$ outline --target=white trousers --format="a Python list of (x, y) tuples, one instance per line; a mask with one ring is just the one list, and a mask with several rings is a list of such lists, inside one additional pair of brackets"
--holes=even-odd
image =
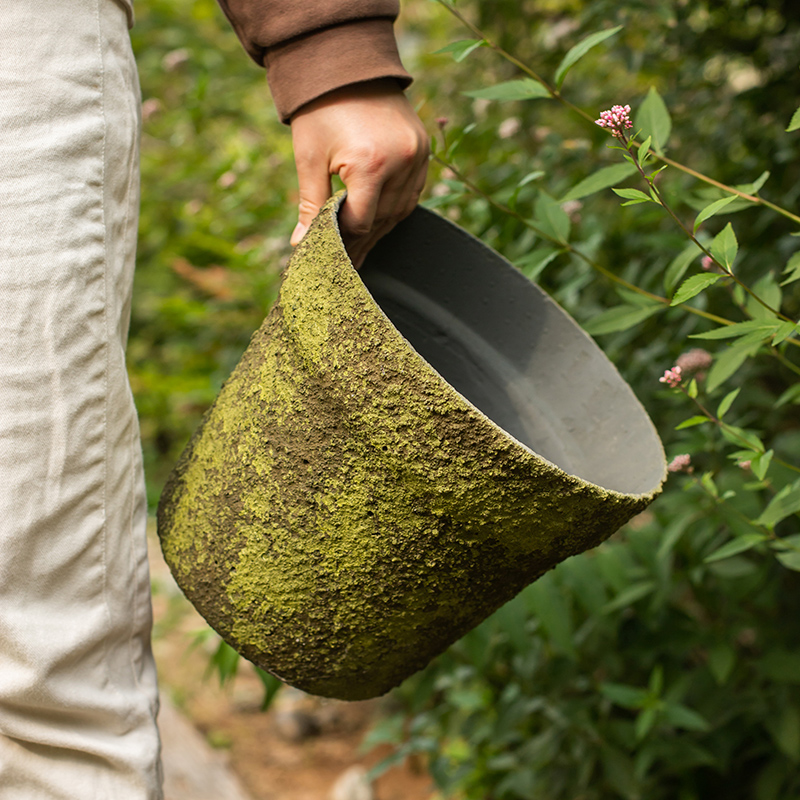
[(161, 797), (155, 672), (149, 641), (151, 619), (145, 533), (146, 513), (138, 425), (124, 363), (137, 230), (140, 97), (128, 33), (129, 11), (124, 0), (2, 0), (0, 7), (0, 800), (156, 800)]

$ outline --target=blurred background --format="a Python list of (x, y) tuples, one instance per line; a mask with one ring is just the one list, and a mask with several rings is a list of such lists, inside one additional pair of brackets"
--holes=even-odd
[[(793, 485), (800, 448), (797, 377), (785, 360), (755, 347), (714, 396), (739, 388), (732, 419), (775, 452), (768, 473), (755, 476), (731, 457), (731, 446), (713, 425), (674, 430), (694, 410), (657, 380), (683, 353), (700, 344), (714, 355), (723, 343), (688, 339), (712, 326), (679, 307), (640, 316), (628, 325), (596, 325), (600, 313), (637, 300), (569, 250), (541, 240), (527, 225), (542, 198), (554, 198), (569, 218), (570, 243), (624, 281), (660, 296), (671, 294), (686, 238), (655, 204), (624, 207), (609, 189), (583, 196), (573, 188), (600, 168), (621, 162), (606, 132), (552, 99), (499, 101), (467, 95), (523, 74), (489, 47), (478, 47), (461, 60), (437, 50), (477, 35), (435, 0), (405, 0), (397, 31), (404, 62), (416, 79), (409, 92), (444, 162), (433, 162), (424, 202), (479, 236), (538, 282), (594, 335), (640, 398), (659, 428), (668, 457), (690, 454), (693, 472), (671, 474), (663, 497), (597, 551), (561, 564), (382, 702), (351, 706), (324, 703), (272, 685), (227, 651), (189, 610), (154, 555), (155, 644), (166, 693), (231, 765), (254, 800), (458, 798), (462, 800), (699, 800), (713, 797), (789, 800), (800, 797), (800, 566), (759, 544), (708, 560), (727, 541), (759, 532), (753, 522), (780, 487)], [(140, 416), (151, 510), (171, 467), (275, 298), (296, 218), (297, 191), (289, 132), (276, 118), (262, 71), (249, 60), (213, 0), (138, 0), (133, 38), (143, 91), (142, 213), (128, 364)], [(589, 52), (567, 75), (562, 95), (593, 118), (616, 103), (640, 107), (654, 86), (672, 116), (667, 155), (723, 183), (745, 187), (762, 178), (761, 195), (797, 215), (800, 190), (800, 134), (785, 131), (800, 101), (800, 6), (792, 0), (459, 0), (455, 8), (502, 48), (550, 81), (566, 52), (589, 34), (621, 24), (623, 30)], [(795, 321), (800, 315), (800, 282), (786, 283), (783, 269), (798, 246), (796, 222), (767, 208), (734, 204), (707, 225), (710, 236), (732, 221), (739, 241), (738, 275)], [(686, 221), (722, 193), (672, 167), (659, 178), (662, 191)], [(721, 289), (695, 298), (695, 307), (737, 322), (760, 313), (746, 298)], [(775, 529), (782, 538), (798, 535), (798, 516), (790, 512)]]

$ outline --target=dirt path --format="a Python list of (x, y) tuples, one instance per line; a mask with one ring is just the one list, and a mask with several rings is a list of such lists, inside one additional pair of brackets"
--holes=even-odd
[(162, 560), (155, 533), (150, 531), (150, 554), (155, 622), (153, 644), (165, 703), (161, 721), (164, 749), (166, 800), (343, 800), (427, 800), (432, 797), (430, 778), (411, 764), (391, 770), (370, 786), (364, 771), (378, 760), (380, 753), (362, 754), (359, 745), (380, 708), (376, 701), (349, 703), (315, 698), (290, 688), (282, 690), (268, 713), (259, 711), (262, 694), (260, 681), (248, 663), (242, 661), (235, 680), (223, 689), (215, 678), (205, 678), (209, 655), (216, 645), (211, 640), (193, 646), (199, 633), (207, 626), (182, 595)]

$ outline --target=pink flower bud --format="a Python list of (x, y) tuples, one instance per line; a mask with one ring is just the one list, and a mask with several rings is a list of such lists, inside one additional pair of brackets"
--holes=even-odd
[(682, 371), (681, 367), (676, 365), (671, 369), (665, 371), (663, 377), (659, 378), (659, 382), (668, 384), (672, 389), (680, 385), (682, 379), (681, 375)]
[(690, 473), (694, 470), (691, 464), (691, 457), (687, 454), (679, 454), (667, 465), (668, 472), (673, 473), (681, 472)]
[(633, 124), (629, 116), (631, 109), (630, 105), (615, 105), (610, 110), (602, 111), (599, 119), (595, 120), (596, 125), (604, 128), (608, 128), (612, 135), (618, 138), (623, 138), (623, 130), (632, 128)]

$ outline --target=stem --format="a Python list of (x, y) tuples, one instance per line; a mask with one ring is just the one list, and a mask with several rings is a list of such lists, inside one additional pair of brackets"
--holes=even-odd
[(663, 163), (675, 168), (699, 180), (722, 190), (728, 193), (739, 197), (757, 205), (762, 205), (791, 220), (800, 224), (800, 217), (785, 209), (767, 200), (756, 195), (751, 195), (716, 180), (665, 156), (653, 153), (654, 157)]

